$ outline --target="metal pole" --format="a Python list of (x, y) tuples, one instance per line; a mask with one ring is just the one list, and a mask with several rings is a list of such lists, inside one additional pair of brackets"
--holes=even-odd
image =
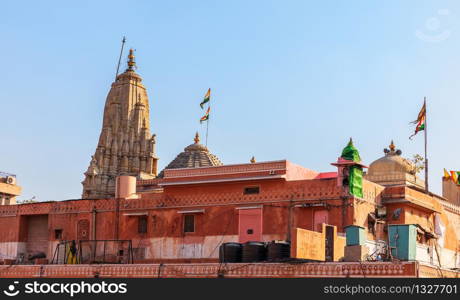
[[(95, 203), (93, 204), (92, 217), (92, 240), (96, 240), (96, 215), (97, 211), (96, 209), (96, 205)], [(94, 200), (92, 201), (94, 202)]]
[(121, 61), (121, 60), (123, 52), (125, 41), (126, 43), (126, 39), (125, 36), (123, 36), (121, 49), (119, 58), (117, 68), (115, 79), (115, 81), (118, 75)]
[(291, 242), (292, 221), (292, 217), (293, 201), (293, 196), (292, 194), (289, 200), (288, 209), (288, 218), (287, 223), (288, 227), (287, 229), (286, 240), (289, 242)]
[(426, 97), (424, 97), (425, 115), (424, 137), (424, 143), (425, 161), (425, 190), (428, 194), (429, 189), (428, 174), (428, 167), (427, 148), (427, 114)]
[[(207, 147), (208, 141), (208, 130), (210, 118), (208, 113), (208, 120), (205, 122), (207, 122), (206, 135), (206, 142), (205, 146)], [(210, 107), (209, 105), (208, 107)]]
[(116, 198), (115, 201), (116, 201), (116, 205), (115, 224), (115, 233), (114, 231), (115, 238), (113, 239), (118, 240), (119, 238), (119, 230), (120, 206), (120, 198)]

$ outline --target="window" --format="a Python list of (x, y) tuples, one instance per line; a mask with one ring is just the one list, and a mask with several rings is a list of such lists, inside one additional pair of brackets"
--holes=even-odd
[(140, 216), (138, 219), (138, 233), (147, 233), (147, 216)]
[(62, 238), (62, 234), (63, 230), (61, 229), (55, 229), (55, 239), (57, 240), (61, 240)]
[(186, 233), (195, 232), (195, 215), (185, 215), (184, 218), (184, 233)]
[(259, 194), (259, 187), (245, 187), (244, 190), (244, 194), (246, 195), (255, 194)]

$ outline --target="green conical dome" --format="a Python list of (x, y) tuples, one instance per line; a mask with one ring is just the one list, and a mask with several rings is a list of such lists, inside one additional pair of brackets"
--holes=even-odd
[(350, 140), (346, 147), (343, 150), (341, 156), (343, 159), (350, 160), (356, 162), (360, 162), (361, 160), (359, 153), (359, 152), (355, 147), (351, 138), (350, 139)]

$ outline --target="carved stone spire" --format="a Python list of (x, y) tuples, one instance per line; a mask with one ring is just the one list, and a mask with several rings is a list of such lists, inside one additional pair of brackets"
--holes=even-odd
[[(157, 174), (157, 157), (155, 152), (154, 141), (150, 131), (149, 102), (146, 90), (142, 83), (142, 78), (135, 72), (136, 66), (133, 48), (128, 54), (128, 66), (125, 72), (119, 75), (113, 83), (107, 97), (104, 110), (103, 123), (98, 145), (95, 153), (95, 157), (90, 164), (89, 172), (85, 172), (85, 179), (82, 183), (83, 187), (82, 198), (105, 198), (114, 196), (115, 186), (115, 177), (119, 175), (130, 175), (145, 179), (154, 178)], [(91, 171), (96, 169), (97, 172)]]

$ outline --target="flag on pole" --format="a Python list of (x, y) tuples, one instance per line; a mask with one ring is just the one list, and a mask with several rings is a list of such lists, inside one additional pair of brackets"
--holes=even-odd
[(211, 92), (210, 87), (204, 97), (203, 101), (200, 103), (200, 107), (203, 109), (204, 108), (204, 104), (210, 101), (210, 96)]
[(424, 102), (423, 106), (419, 113), (417, 119), (414, 121), (410, 123), (412, 124), (416, 124), (415, 132), (409, 138), (410, 140), (414, 136), (420, 131), (425, 130), (426, 116), (426, 102)]
[(208, 107), (208, 108), (205, 115), (204, 116), (200, 118), (200, 123), (205, 122), (203, 121), (208, 121), (209, 119), (210, 107)]
[(444, 178), (446, 179), (450, 179), (451, 177), (451, 176), (448, 171), (444, 168)]
[(458, 173), (454, 171), (450, 171), (451, 175), (451, 178), (453, 182), (457, 184), (458, 182)]

